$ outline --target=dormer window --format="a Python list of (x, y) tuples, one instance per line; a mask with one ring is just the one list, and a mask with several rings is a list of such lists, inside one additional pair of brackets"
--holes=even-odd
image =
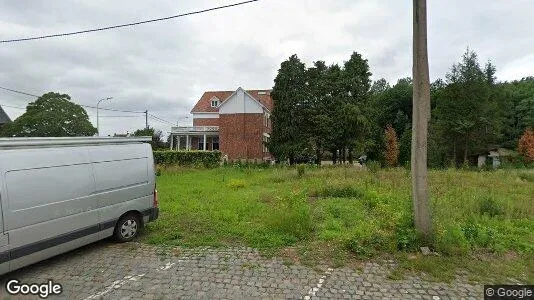
[(214, 98), (211, 99), (211, 107), (215, 108), (219, 106), (219, 99), (218, 99), (214, 97)]

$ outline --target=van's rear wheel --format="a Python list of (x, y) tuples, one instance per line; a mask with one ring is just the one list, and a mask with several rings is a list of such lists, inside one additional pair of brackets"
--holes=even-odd
[(120, 218), (116, 225), (115, 230), (115, 238), (120, 242), (127, 242), (133, 240), (137, 236), (139, 231), (141, 227), (141, 223), (139, 217), (134, 214), (129, 214)]

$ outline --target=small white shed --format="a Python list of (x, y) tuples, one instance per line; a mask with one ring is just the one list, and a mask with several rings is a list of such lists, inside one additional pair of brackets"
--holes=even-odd
[(513, 152), (515, 151), (504, 148), (495, 148), (483, 153), (479, 154), (478, 157), (477, 164), (479, 168), (481, 168), (485, 166), (489, 163), (488, 159), (491, 160), (491, 166), (494, 168), (498, 168), (501, 164), (503, 158), (511, 156), (515, 153)]

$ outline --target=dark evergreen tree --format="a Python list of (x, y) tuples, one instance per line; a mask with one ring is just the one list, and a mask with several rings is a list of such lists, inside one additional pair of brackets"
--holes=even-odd
[(270, 152), (279, 160), (289, 159), (292, 164), (296, 158), (309, 148), (308, 140), (306, 132), (306, 125), (307, 112), (303, 111), (305, 104), (308, 100), (308, 90), (306, 69), (304, 63), (301, 62), (297, 55), (293, 55), (287, 60), (283, 62), (274, 81), (275, 83), (272, 91), (272, 95), (274, 107), (272, 114), (272, 131), (271, 138), (268, 144)]

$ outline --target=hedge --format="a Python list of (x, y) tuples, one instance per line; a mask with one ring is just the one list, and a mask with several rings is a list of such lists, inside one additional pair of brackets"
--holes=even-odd
[(209, 168), (218, 166), (221, 161), (221, 152), (217, 151), (188, 151), (162, 150), (157, 150), (153, 152), (154, 154), (154, 160), (156, 164), (169, 166), (170, 165), (188, 166), (201, 167), (205, 167)]

